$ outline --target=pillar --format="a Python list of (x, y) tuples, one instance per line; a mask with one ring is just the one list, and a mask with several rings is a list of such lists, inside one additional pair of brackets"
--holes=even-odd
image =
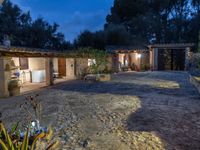
[(46, 85), (49, 86), (54, 84), (53, 79), (54, 81), (53, 76), (53, 58), (45, 58), (45, 65), (46, 79)]
[(109, 56), (107, 59), (108, 63), (106, 65), (108, 71), (112, 71), (112, 64), (113, 66), (112, 56)]
[(9, 95), (8, 87), (8, 83), (11, 79), (11, 72), (10, 68), (11, 58), (9, 57), (0, 57), (0, 97), (8, 97)]
[(120, 70), (119, 56), (119, 54), (114, 54), (113, 57), (113, 65), (112, 69), (113, 67), (113, 72), (119, 72)]
[(185, 50), (185, 69), (183, 70), (188, 70), (189, 69), (190, 57), (190, 50), (191, 52), (190, 47), (187, 47)]
[(152, 48), (152, 57), (153, 55), (152, 60), (152, 65), (153, 63), (152, 67), (153, 65), (153, 70), (158, 70), (158, 48), (154, 48), (153, 50)]
[(149, 59), (150, 69), (153, 70), (153, 52), (151, 48), (150, 50)]

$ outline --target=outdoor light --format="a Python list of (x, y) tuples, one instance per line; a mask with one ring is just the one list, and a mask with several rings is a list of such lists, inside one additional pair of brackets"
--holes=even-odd
[(126, 58), (125, 62), (125, 66), (128, 66), (128, 60)]
[(35, 127), (36, 126), (36, 122), (34, 121), (31, 122), (32, 127)]
[(140, 59), (142, 55), (137, 53), (136, 56), (136, 58)]

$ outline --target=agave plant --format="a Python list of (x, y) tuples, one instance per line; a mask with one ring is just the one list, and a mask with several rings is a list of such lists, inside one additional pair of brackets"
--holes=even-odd
[[(5, 150), (36, 150), (34, 149), (43, 150), (55, 150), (59, 145), (59, 141), (52, 141), (53, 133), (52, 127), (51, 129), (50, 127), (47, 133), (45, 133), (43, 132), (39, 134), (32, 137), (29, 136), (29, 130), (28, 128), (22, 140), (21, 141), (20, 136), (15, 133), (17, 132), (12, 132), (9, 134), (6, 130), (3, 124), (4, 123), (0, 123), (0, 149)], [(40, 146), (43, 145), (42, 147)]]

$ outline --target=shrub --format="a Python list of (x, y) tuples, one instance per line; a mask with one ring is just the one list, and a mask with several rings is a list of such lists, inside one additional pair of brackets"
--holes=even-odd
[(141, 66), (141, 70), (144, 71), (149, 70), (150, 69), (150, 65), (148, 64), (142, 64)]
[(92, 72), (98, 74), (105, 69), (108, 62), (107, 58), (108, 56), (108, 54), (104, 51), (102, 50), (92, 49), (90, 53), (91, 58), (95, 60), (95, 61), (90, 67)]
[[(29, 127), (27, 130), (22, 140), (20, 137), (21, 136), (15, 133), (17, 132), (14, 132), (8, 133), (5, 128), (3, 124), (4, 123), (0, 123), (0, 149), (5, 150), (33, 150), (37, 149), (44, 150), (48, 150), (52, 149), (53, 150), (59, 147), (59, 141), (54, 141), (52, 142), (51, 140), (53, 136), (53, 132), (51, 128), (48, 129), (50, 130), (46, 133), (44, 133), (44, 132), (37, 135), (31, 137), (29, 133)], [(42, 149), (41, 145), (44, 145)]]
[[(8, 132), (5, 128), (2, 122), (0, 120), (0, 150), (54, 150), (59, 147), (59, 142), (58, 140), (54, 140), (53, 131), (51, 127), (48, 128), (48, 130), (45, 128), (40, 127), (39, 120), (40, 122), (41, 112), (41, 104), (37, 97), (40, 95), (36, 95), (34, 96), (30, 96), (26, 97), (25, 102), (19, 106), (25, 111), (25, 112), (27, 116), (25, 119), (26, 124), (24, 125), (25, 129), (22, 131), (26, 131), (22, 133), (20, 129), (19, 131), (19, 122), (13, 125), (11, 129), (12, 130)], [(0, 114), (0, 118), (2, 116), (1, 112)]]

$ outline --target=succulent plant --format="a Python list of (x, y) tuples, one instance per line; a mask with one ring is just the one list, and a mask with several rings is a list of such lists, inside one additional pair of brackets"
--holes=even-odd
[(45, 133), (43, 132), (37, 135), (31, 137), (30, 135), (29, 137), (29, 127), (27, 130), (22, 140), (21, 140), (19, 135), (18, 135), (14, 132), (8, 133), (5, 128), (3, 124), (4, 123), (0, 123), (0, 149), (5, 150), (36, 150), (34, 149), (43, 150), (54, 150), (59, 147), (59, 141), (57, 140), (54, 141), (52, 140), (53, 136), (53, 132), (52, 128), (49, 128), (48, 132)]

